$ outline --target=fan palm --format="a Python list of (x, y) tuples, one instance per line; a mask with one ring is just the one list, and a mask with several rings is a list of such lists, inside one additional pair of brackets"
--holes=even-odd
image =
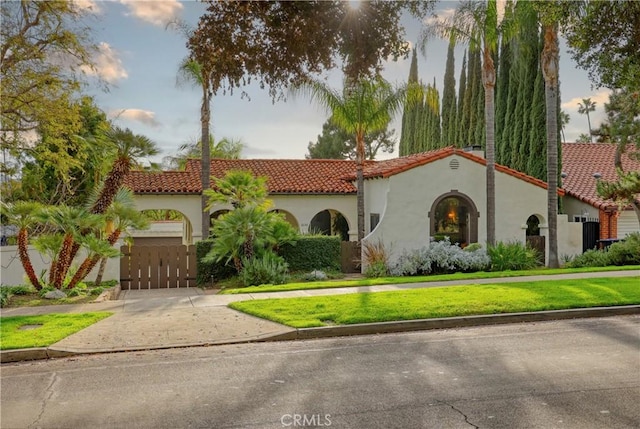
[(358, 220), (358, 242), (364, 238), (364, 180), (363, 171), (365, 156), (365, 137), (367, 133), (380, 131), (385, 129), (390, 121), (403, 105), (407, 97), (407, 93), (413, 94), (412, 87), (395, 89), (380, 77), (372, 80), (344, 81), (344, 91), (338, 91), (328, 87), (325, 83), (314, 80), (305, 81), (293, 89), (292, 93), (306, 95), (330, 113), (333, 124), (348, 133), (355, 135), (356, 145), (357, 216)]
[(202, 233), (202, 239), (208, 237), (210, 220), (207, 205), (208, 198), (203, 191), (210, 189), (210, 160), (211, 156), (210, 151), (210, 111), (211, 100), (213, 93), (210, 83), (209, 75), (199, 62), (187, 57), (181, 63), (179, 67), (177, 82), (179, 84), (189, 83), (202, 89), (202, 96), (200, 116), (201, 126), (201, 180), (203, 193), (201, 199), (202, 215), (201, 221)]
[(137, 158), (155, 155), (159, 153), (155, 143), (145, 136), (134, 134), (130, 129), (124, 129), (114, 126), (103, 134), (102, 139), (110, 146), (115, 147), (116, 155), (111, 168), (102, 186), (97, 198), (96, 198), (89, 211), (95, 214), (104, 214), (113, 201), (124, 180), (125, 177), (134, 166)]
[(207, 199), (206, 211), (208, 212), (212, 206), (218, 203), (229, 204), (236, 208), (240, 208), (249, 204), (262, 205), (265, 201), (267, 196), (266, 177), (254, 177), (250, 172), (241, 170), (232, 170), (227, 172), (223, 178), (214, 179), (214, 189), (207, 189), (203, 192)]
[(28, 253), (28, 237), (30, 232), (37, 222), (33, 215), (42, 207), (38, 203), (25, 201), (18, 201), (11, 204), (2, 203), (0, 206), (0, 212), (7, 220), (9, 224), (14, 225), (18, 227), (17, 243), (19, 258), (26, 274), (32, 285), (38, 290), (43, 288), (35, 272)]

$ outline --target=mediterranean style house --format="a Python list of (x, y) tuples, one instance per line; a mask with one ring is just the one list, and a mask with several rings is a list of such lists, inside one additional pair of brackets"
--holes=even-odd
[[(365, 185), (365, 241), (381, 241), (392, 253), (392, 259), (400, 256), (403, 251), (419, 248), (446, 236), (463, 246), (476, 242), (486, 242), (486, 163), (482, 151), (471, 148), (467, 150), (449, 147), (434, 151), (381, 161), (367, 161), (364, 169)], [(356, 241), (357, 225), (355, 163), (349, 160), (213, 159), (210, 164), (212, 177), (222, 177), (228, 170), (247, 170), (258, 176), (265, 176), (273, 209), (284, 214), (285, 218), (302, 233), (313, 232), (342, 235), (343, 240)], [(635, 214), (630, 208), (621, 210), (614, 202), (601, 200), (595, 192), (596, 180), (614, 180), (616, 175), (613, 163), (615, 146), (607, 144), (584, 144), (566, 143), (562, 145), (563, 187), (557, 192), (563, 199), (563, 214), (558, 216), (558, 255), (574, 255), (584, 251), (584, 224), (596, 225), (598, 239), (617, 239), (640, 229)], [(177, 210), (184, 215), (179, 241), (187, 245), (203, 238), (200, 229), (200, 160), (194, 159), (188, 162), (185, 171), (148, 172), (144, 171), (131, 172), (125, 182), (135, 193), (139, 210), (160, 209)], [(504, 166), (496, 165), (496, 240), (525, 242), (529, 235), (547, 236), (546, 183)], [(640, 162), (624, 157), (624, 169), (640, 169)], [(211, 210), (210, 217), (214, 218), (232, 208), (219, 205)]]
[[(382, 161), (367, 161), (365, 168), (365, 200), (366, 240), (384, 243), (394, 260), (404, 251), (421, 247), (446, 236), (463, 246), (475, 242), (484, 243), (486, 239), (485, 162), (482, 151), (445, 148), (435, 151)], [(269, 198), (274, 202), (273, 209), (281, 212), (291, 224), (304, 233), (309, 231), (340, 235), (345, 240), (356, 241), (357, 218), (355, 176), (355, 162), (340, 160), (264, 160), (252, 159), (230, 160), (213, 159), (211, 163), (212, 176), (221, 177), (230, 169), (241, 169), (268, 177)], [(640, 230), (638, 219), (631, 207), (619, 207), (614, 202), (601, 199), (596, 192), (596, 180), (616, 180), (614, 164), (615, 147), (609, 144), (565, 143), (562, 147), (562, 187), (558, 192), (562, 199), (562, 213), (558, 217), (558, 255), (572, 255)], [(191, 244), (201, 239), (201, 203), (200, 160), (190, 160), (185, 170), (160, 172), (136, 171), (127, 176), (126, 183), (135, 193), (135, 203), (139, 209), (173, 209), (183, 214), (183, 221), (155, 223), (149, 231), (131, 231), (136, 244)], [(506, 167), (496, 165), (496, 239), (504, 241), (547, 243), (546, 183)], [(1, 246), (2, 284), (20, 284), (25, 275), (17, 256), (17, 246)], [(115, 259), (108, 262), (105, 279), (120, 279), (120, 261)], [(626, 171), (640, 171), (640, 161), (624, 156), (622, 165)], [(34, 249), (30, 249), (34, 263), (42, 261), (36, 268), (38, 273), (49, 262)], [(210, 213), (212, 219), (232, 207), (217, 206)]]

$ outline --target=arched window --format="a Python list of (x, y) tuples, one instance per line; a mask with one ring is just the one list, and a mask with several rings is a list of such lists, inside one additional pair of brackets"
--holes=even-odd
[(430, 220), (430, 234), (432, 239), (436, 241), (440, 241), (448, 237), (452, 243), (459, 243), (461, 247), (465, 247), (471, 243), (477, 242), (478, 238), (478, 213), (475, 205), (469, 197), (456, 191), (445, 194), (436, 199), (429, 214)]
[(313, 234), (334, 235), (339, 235), (343, 241), (349, 241), (349, 226), (347, 220), (339, 211), (333, 210), (323, 210), (315, 215), (312, 219), (309, 226), (309, 232)]

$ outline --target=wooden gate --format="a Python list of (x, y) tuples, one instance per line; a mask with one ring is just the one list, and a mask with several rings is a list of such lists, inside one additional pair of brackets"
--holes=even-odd
[(344, 273), (360, 273), (360, 247), (358, 242), (350, 241), (341, 241), (341, 271)]
[(174, 245), (172, 246), (122, 246), (121, 251), (123, 255), (120, 262), (120, 282), (122, 289), (146, 289), (196, 287), (196, 245)]
[(541, 265), (545, 264), (545, 260), (546, 247), (545, 236), (526, 236), (526, 244), (537, 251), (538, 261)]

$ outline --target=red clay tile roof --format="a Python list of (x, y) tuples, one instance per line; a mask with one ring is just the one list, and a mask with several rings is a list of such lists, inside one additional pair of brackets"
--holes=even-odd
[(177, 194), (200, 194), (202, 186), (198, 172), (188, 171), (166, 171), (160, 172), (138, 171), (132, 171), (125, 177), (124, 184), (137, 194), (156, 194), (160, 193)]
[[(562, 170), (567, 176), (563, 180), (563, 187), (568, 195), (572, 196), (597, 208), (606, 209), (612, 209), (618, 207), (610, 200), (604, 200), (596, 194), (596, 180), (592, 174), (600, 172), (602, 180), (613, 181), (617, 179), (614, 162), (616, 145), (612, 144), (596, 143), (562, 143)], [(622, 158), (623, 170), (628, 171), (640, 171), (640, 161), (630, 159), (627, 153)], [(632, 146), (628, 148), (633, 151)]]
[[(386, 178), (425, 164), (454, 155), (458, 155), (482, 165), (486, 165), (486, 159), (483, 158), (461, 149), (450, 147), (446, 147), (441, 149), (378, 162), (372, 166), (366, 167), (364, 172), (365, 178)], [(547, 189), (547, 184), (543, 181), (510, 168), (496, 163), (495, 168), (496, 170), (545, 189)], [(558, 195), (564, 195), (564, 190), (558, 189)], [(354, 174), (350, 178), (355, 179)]]

